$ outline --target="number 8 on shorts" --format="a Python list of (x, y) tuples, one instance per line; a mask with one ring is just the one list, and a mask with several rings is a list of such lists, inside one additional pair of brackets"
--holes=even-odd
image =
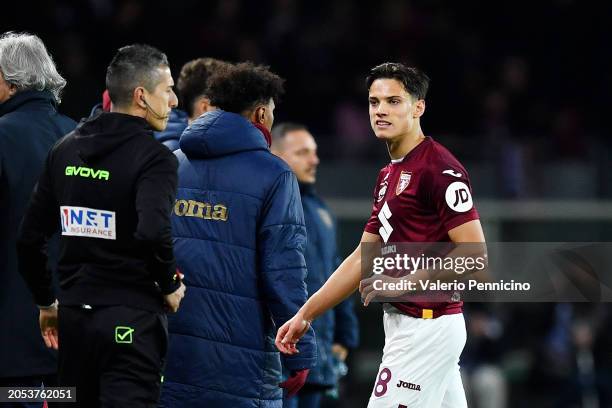
[(374, 390), (374, 394), (376, 397), (380, 397), (384, 395), (387, 391), (388, 387), (387, 385), (390, 381), (392, 377), (391, 370), (388, 368), (383, 368), (378, 375)]

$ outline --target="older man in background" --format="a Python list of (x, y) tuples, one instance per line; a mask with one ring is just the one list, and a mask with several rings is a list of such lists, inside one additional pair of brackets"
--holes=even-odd
[[(17, 268), (16, 240), (19, 226), (30, 195), (42, 169), (45, 158), (52, 145), (61, 137), (75, 128), (75, 122), (57, 111), (62, 91), (67, 82), (58, 72), (52, 59), (40, 38), (33, 35), (8, 32), (0, 36), (0, 279), (0, 328), (0, 386), (27, 386), (54, 385), (57, 368), (57, 358), (55, 352), (45, 347), (37, 322), (38, 311)], [(43, 403), (10, 403), (12, 407), (40, 407)]]

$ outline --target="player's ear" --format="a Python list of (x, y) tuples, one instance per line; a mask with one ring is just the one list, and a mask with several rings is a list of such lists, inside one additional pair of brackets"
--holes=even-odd
[(265, 122), (265, 118), (266, 108), (265, 106), (261, 106), (257, 108), (257, 122), (263, 125)]
[(265, 109), (264, 107), (260, 105), (248, 114), (249, 120), (254, 123), (263, 124), (265, 123)]
[(425, 101), (424, 99), (420, 99), (415, 102), (414, 106), (415, 106), (413, 117), (415, 118), (419, 118), (424, 114), (426, 106)]

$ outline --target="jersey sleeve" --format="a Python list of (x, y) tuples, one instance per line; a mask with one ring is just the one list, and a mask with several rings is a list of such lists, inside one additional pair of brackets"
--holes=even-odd
[(471, 184), (466, 170), (458, 163), (445, 163), (442, 165), (431, 166), (425, 175), (425, 186), (423, 198), (436, 213), (447, 232), (463, 224), (473, 220), (479, 219), (479, 215), (475, 207), (473, 200)]
[(379, 234), (379, 230), (381, 226), (378, 216), (380, 209), (378, 198), (381, 188), (383, 188), (381, 181), (383, 176), (383, 172), (381, 171), (378, 176), (374, 189), (373, 194), (373, 202), (371, 215), (365, 226), (364, 230), (369, 233), (375, 234)]

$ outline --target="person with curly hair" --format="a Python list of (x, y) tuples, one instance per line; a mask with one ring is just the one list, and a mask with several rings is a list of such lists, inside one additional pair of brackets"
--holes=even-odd
[[(309, 370), (316, 362), (316, 347), (312, 329), (301, 339), (301, 354), (282, 358), (274, 345), (274, 333), (306, 302), (305, 259), (306, 233), (298, 183), (289, 166), (269, 151), (275, 105), (283, 91), (283, 80), (266, 67), (247, 63), (220, 68), (210, 79), (206, 93), (212, 105), (219, 108), (199, 116), (182, 134), (176, 154), (179, 161), (179, 186), (172, 217), (176, 261), (190, 293), (178, 314), (169, 320), (170, 340), (160, 407), (282, 407), (283, 389), (290, 395), (295, 394), (304, 383)], [(291, 374), (282, 382), (282, 366)]]

